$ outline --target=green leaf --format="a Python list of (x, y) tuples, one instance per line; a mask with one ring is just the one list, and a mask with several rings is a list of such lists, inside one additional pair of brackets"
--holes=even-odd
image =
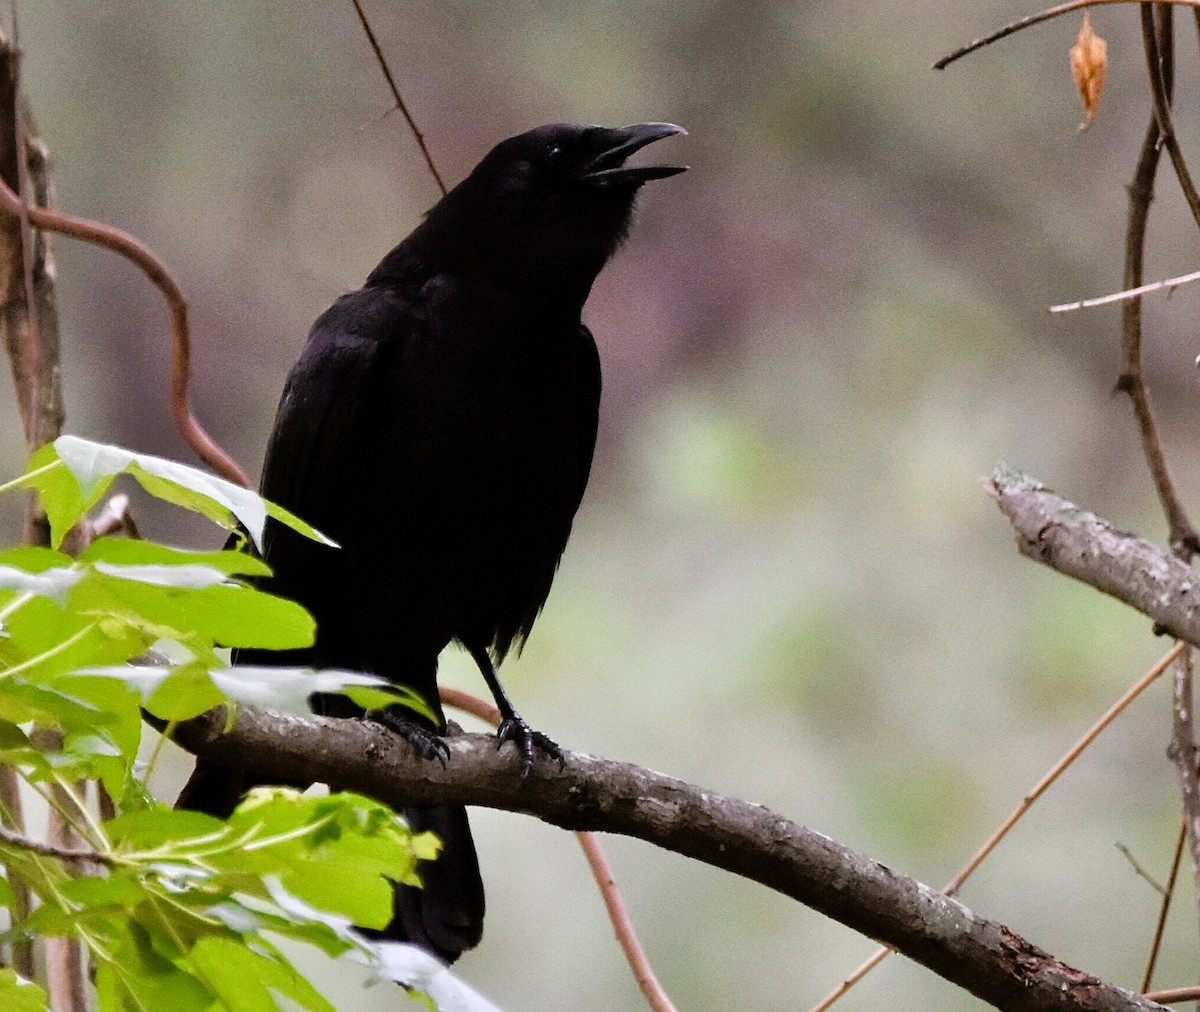
[(163, 719), (174, 722), (191, 719), (224, 702), (224, 697), (205, 669), (194, 665), (187, 665), (172, 671), (157, 686), (145, 700), (144, 705), (149, 712)]
[(17, 725), (7, 720), (0, 719), (0, 748), (5, 750), (17, 748), (24, 748), (29, 746), (29, 739), (25, 732)]
[(0, 970), (0, 1007), (9, 1012), (45, 1012), (48, 1008), (48, 997), (41, 987), (20, 977), (15, 970), (4, 968)]
[[(84, 615), (112, 620), (110, 631), (115, 637), (122, 626), (130, 637), (141, 639), (133, 651), (117, 661), (134, 655), (158, 639), (174, 639), (202, 652), (211, 651), (213, 645), (286, 649), (310, 646), (315, 634), (315, 621), (301, 605), (246, 585), (227, 583), (219, 571), (199, 566), (201, 572), (215, 575), (218, 581), (206, 586), (186, 586), (197, 575), (195, 567), (187, 567), (174, 585), (163, 585), (171, 577), (170, 570), (186, 567), (133, 567), (120, 571), (128, 575), (153, 577), (154, 583), (114, 575), (109, 571), (93, 571), (73, 589), (69, 599), (71, 607)], [(209, 578), (195, 579), (200, 584)]]
[(108, 954), (112, 958), (99, 962), (97, 969), (97, 992), (103, 1012), (126, 1012), (131, 1009), (146, 1010), (170, 1010), (174, 1012), (211, 1012), (213, 1005), (211, 989), (190, 974), (182, 970), (156, 949), (154, 936), (139, 922), (130, 921), (125, 932), (109, 938)]
[(114, 875), (103, 877), (89, 875), (70, 879), (60, 887), (61, 894), (72, 902), (91, 908), (105, 906), (133, 907), (147, 898), (147, 892), (141, 883), (129, 875)]
[[(67, 607), (62, 608), (47, 598), (33, 597), (8, 615), (4, 623), (6, 671), (0, 673), (0, 680), (19, 674), (30, 682), (45, 682), (66, 671), (89, 664), (119, 663), (141, 652), (149, 645), (139, 631), (102, 621), (107, 615), (102, 608), (94, 614), (80, 614), (76, 595), (88, 593), (85, 588), (94, 581), (95, 574), (91, 574), (92, 579), (84, 578), (68, 594)], [(114, 584), (124, 581), (108, 580)]]
[(322, 1012), (334, 1012), (334, 1007), (278, 953), (259, 944), (252, 948), (240, 940), (212, 936), (200, 940), (191, 950), (189, 958), (203, 974), (205, 980), (213, 985), (218, 999), (233, 1012), (256, 1012), (278, 1008), (272, 992), (276, 992), (294, 1001), (300, 1008)]
[(103, 711), (64, 692), (29, 683), (18, 677), (0, 678), (0, 710), (14, 723), (34, 722), (43, 725), (60, 728), (68, 732), (75, 730), (91, 730), (104, 722), (105, 716)]
[(178, 842), (181, 846), (191, 839), (210, 837), (221, 832), (225, 826), (221, 820), (203, 813), (173, 809), (163, 804), (140, 811), (118, 815), (104, 824), (106, 833), (118, 849), (143, 851), (152, 850), (169, 843)]
[(34, 487), (50, 520), (53, 547), (60, 545), (66, 534), (105, 493), (117, 475), (130, 474), (153, 496), (204, 515), (230, 531), (241, 525), (260, 549), (267, 515), (319, 543), (331, 546), (335, 543), (286, 510), (261, 498), (257, 493), (190, 466), (65, 434), (33, 453), (27, 474), (3, 487)]
[(94, 500), (88, 502), (78, 481), (63, 464), (54, 445), (50, 443), (39, 448), (31, 455), (26, 474), (4, 486), (4, 490), (16, 487), (32, 487), (37, 493), (50, 525), (52, 546), (59, 546), (66, 534), (84, 515)]
[(227, 575), (221, 571), (209, 566), (191, 564), (179, 565), (143, 564), (117, 564), (100, 561), (95, 563), (95, 571), (111, 577), (158, 586), (185, 589), (203, 589), (224, 584), (228, 581)]
[[(79, 557), (81, 562), (106, 562), (123, 565), (199, 565), (218, 570), (229, 576), (270, 576), (270, 568), (262, 559), (246, 551), (193, 551), (176, 548), (144, 540), (119, 537), (101, 537), (93, 541)], [(7, 560), (0, 554), (0, 565)], [(62, 556), (69, 564), (70, 558)]]

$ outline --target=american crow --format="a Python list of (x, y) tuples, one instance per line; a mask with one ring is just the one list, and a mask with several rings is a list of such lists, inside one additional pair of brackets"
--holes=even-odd
[[(644, 182), (685, 171), (677, 166), (628, 166), (625, 159), (647, 144), (685, 131), (670, 123), (645, 123), (623, 128), (546, 125), (499, 143), (371, 273), (362, 289), (340, 298), (317, 320), (285, 387), (264, 464), (262, 493), (321, 529), (342, 547), (331, 551), (272, 523), (263, 548), (274, 573), (267, 588), (304, 604), (318, 621), (315, 647), (286, 654), (242, 650), (241, 663), (290, 663), (368, 671), (420, 692), (438, 717), (433, 724), (400, 707), (374, 714), (432, 758), (446, 755), (436, 681), (437, 655), (450, 641), (458, 641), (475, 660), (503, 716), (497, 743), (513, 742), (525, 775), (537, 749), (558, 757), (558, 746), (519, 717), (497, 679), (495, 667), (525, 640), (547, 596), (586, 485), (593, 455), (601, 380), (596, 344), (579, 317), (590, 288), (629, 228), (637, 191)], [(405, 811), (414, 829), (433, 829), (445, 844), (440, 859), (422, 867), (423, 889), (398, 887), (394, 919), (384, 936), (412, 941), (450, 961), (481, 938), (485, 898), (464, 808), (443, 806)], [(242, 792), (262, 778), (207, 762), (199, 764), (180, 801), (185, 807), (227, 815)], [(332, 716), (361, 716), (342, 696), (316, 697), (317, 708)]]

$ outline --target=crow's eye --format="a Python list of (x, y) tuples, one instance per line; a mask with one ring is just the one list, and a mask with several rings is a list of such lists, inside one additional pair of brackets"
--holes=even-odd
[(545, 155), (547, 162), (552, 165), (561, 165), (566, 159), (566, 150), (563, 145), (552, 142), (546, 145)]

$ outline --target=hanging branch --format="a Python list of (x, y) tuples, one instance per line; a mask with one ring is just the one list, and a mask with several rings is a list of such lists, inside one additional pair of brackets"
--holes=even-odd
[[(1200, 204), (1175, 137), (1170, 111), (1174, 79), (1173, 19), (1169, 8), (1143, 6), (1140, 17), (1153, 107), (1153, 119), (1147, 131), (1130, 191), (1130, 210), (1127, 224), (1124, 286), (1128, 288), (1142, 285), (1145, 241), (1154, 180), (1162, 145), (1169, 151), (1188, 205), (1200, 224)], [(1116, 387), (1130, 396), (1144, 452), (1168, 525), (1170, 542), (1177, 557), (1188, 563), (1200, 545), (1170, 474), (1149, 395), (1141, 360), (1142, 318), (1140, 298), (1122, 302), (1122, 369)], [(1200, 776), (1197, 772), (1192, 653), (1187, 651), (1176, 666), (1173, 687), (1171, 755), (1179, 777), (1187, 839), (1192, 857), (1194, 894), (1200, 906)], [(1163, 899), (1164, 910), (1169, 903), (1169, 893)]]

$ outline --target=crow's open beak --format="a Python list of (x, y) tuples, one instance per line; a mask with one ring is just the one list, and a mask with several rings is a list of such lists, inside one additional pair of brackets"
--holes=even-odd
[(670, 136), (688, 133), (684, 128), (670, 123), (642, 123), (623, 128), (607, 129), (605, 140), (612, 142), (585, 166), (580, 179), (598, 186), (639, 185), (645, 181), (667, 177), (686, 171), (688, 166), (659, 165), (629, 166), (624, 165), (627, 158), (645, 146)]

